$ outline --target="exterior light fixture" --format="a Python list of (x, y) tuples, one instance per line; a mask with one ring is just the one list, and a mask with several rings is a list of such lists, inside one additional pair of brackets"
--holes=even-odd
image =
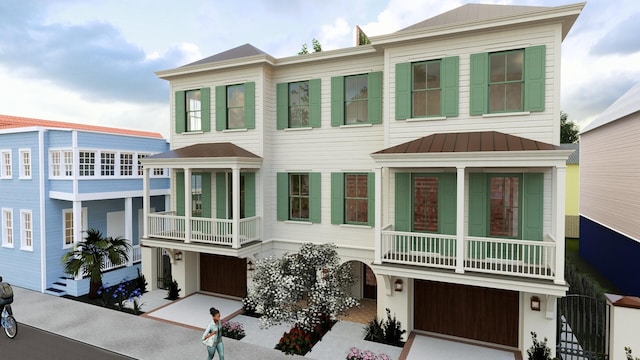
[(182, 260), (183, 255), (181, 251), (175, 251), (174, 256), (176, 261), (178, 261)]
[(255, 269), (255, 265), (250, 259), (247, 263), (247, 267), (248, 271), (254, 271)]
[(541, 303), (539, 297), (537, 296), (532, 296), (530, 300), (530, 306), (532, 311), (540, 311), (541, 307)]
[(403, 280), (399, 279), (396, 279), (395, 282), (395, 291), (400, 292), (403, 290)]

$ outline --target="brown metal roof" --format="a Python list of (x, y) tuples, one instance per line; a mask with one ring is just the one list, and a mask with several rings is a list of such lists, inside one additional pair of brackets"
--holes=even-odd
[(147, 157), (150, 159), (165, 159), (188, 158), (219, 158), (232, 157), (255, 158), (260, 158), (260, 157), (238, 146), (228, 142), (222, 143), (204, 143), (192, 145), (162, 153), (157, 154)]
[(250, 44), (246, 44), (242, 45), (205, 58), (188, 64), (181, 67), (183, 67), (214, 62), (221, 61), (237, 59), (245, 57), (258, 55), (262, 55), (266, 54), (266, 53)]
[(453, 152), (479, 152), (502, 151), (521, 151), (544, 150), (557, 150), (561, 147), (550, 144), (494, 131), (487, 131), (485, 132), (443, 133), (434, 134), (375, 152), (374, 154), (395, 154)]

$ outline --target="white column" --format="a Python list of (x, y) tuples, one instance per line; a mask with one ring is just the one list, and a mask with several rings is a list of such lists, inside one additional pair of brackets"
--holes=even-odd
[(382, 190), (382, 168), (375, 168), (375, 192), (374, 196), (375, 202), (374, 207), (375, 211), (374, 218), (374, 264), (381, 264), (382, 242), (382, 233), (381, 235), (383, 218), (382, 213), (382, 199), (383, 195)]
[(555, 238), (556, 244), (555, 274), (554, 283), (559, 284), (565, 284), (564, 272), (565, 256), (565, 214), (566, 166), (558, 167), (560, 166), (554, 168), (553, 175), (555, 182), (553, 185), (553, 209), (552, 232)]
[(191, 238), (191, 229), (192, 207), (192, 177), (190, 168), (184, 168), (184, 182), (185, 186), (184, 191), (185, 192), (184, 197), (185, 205), (184, 203), (185, 219), (185, 243), (189, 243)]
[(150, 203), (150, 168), (144, 168), (143, 171), (143, 238), (149, 238), (149, 225)]
[(464, 228), (465, 210), (464, 206), (465, 192), (465, 166), (458, 166), (456, 180), (457, 178), (456, 201), (456, 266), (455, 271), (458, 273), (464, 273)]
[[(74, 244), (77, 244), (83, 240), (82, 238), (83, 234), (83, 230), (88, 230), (82, 228), (82, 201), (73, 201), (73, 224)], [(75, 280), (82, 280), (82, 271), (76, 275)]]
[[(124, 200), (125, 217), (125, 232), (124, 236), (131, 246), (133, 246), (133, 231), (132, 227), (133, 221), (132, 198), (127, 196)], [(133, 263), (133, 248), (131, 248), (128, 253), (129, 257), (127, 264), (127, 266), (131, 266)]]
[(240, 169), (234, 167), (232, 170), (232, 207), (233, 211), (232, 216), (232, 248), (236, 249), (240, 248), (239, 238), (239, 234), (240, 204)]

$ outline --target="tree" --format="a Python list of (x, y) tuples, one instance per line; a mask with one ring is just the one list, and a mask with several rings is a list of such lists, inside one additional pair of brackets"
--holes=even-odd
[(565, 144), (566, 143), (574, 143), (579, 140), (578, 136), (579, 128), (577, 124), (571, 121), (568, 121), (568, 114), (561, 111), (560, 115), (561, 125), (561, 143)]
[(63, 255), (62, 260), (65, 272), (75, 277), (80, 273), (90, 278), (90, 283), (89, 298), (93, 299), (98, 298), (98, 290), (102, 285), (102, 271), (106, 266), (107, 259), (113, 264), (117, 266), (125, 263), (129, 260), (129, 251), (131, 247), (127, 239), (119, 237), (113, 238), (111, 237), (105, 238), (100, 231), (93, 229), (89, 229), (84, 241), (79, 242), (74, 249)]
[(321, 322), (321, 316), (326, 315), (333, 319), (338, 315), (344, 313), (350, 308), (359, 304), (350, 294), (350, 288), (355, 282), (352, 273), (350, 263), (340, 265), (335, 245), (331, 244), (316, 245), (308, 243), (303, 245), (298, 254), (286, 255), (281, 258), (270, 257), (257, 262), (252, 286), (245, 300), (246, 305), (261, 314), (260, 321), (262, 327), (267, 327), (285, 322), (298, 323), (302, 328), (310, 331)]
[[(322, 50), (321, 45), (318, 40), (314, 38), (312, 41), (312, 45), (314, 50), (314, 52), (321, 52)], [(309, 53), (308, 48), (306, 43), (304, 44), (303, 44), (300, 52), (298, 52), (298, 55), (302, 55), (307, 54)]]

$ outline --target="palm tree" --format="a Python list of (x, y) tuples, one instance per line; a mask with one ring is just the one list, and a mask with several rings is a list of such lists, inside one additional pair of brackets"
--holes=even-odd
[(62, 260), (65, 272), (75, 277), (81, 272), (85, 276), (89, 276), (90, 280), (89, 298), (93, 299), (98, 298), (98, 291), (102, 284), (102, 271), (105, 267), (105, 262), (107, 258), (112, 264), (117, 265), (125, 263), (129, 260), (129, 251), (131, 247), (127, 239), (119, 237), (113, 238), (111, 237), (105, 238), (99, 230), (89, 229), (84, 241), (79, 242), (73, 250), (63, 255)]

